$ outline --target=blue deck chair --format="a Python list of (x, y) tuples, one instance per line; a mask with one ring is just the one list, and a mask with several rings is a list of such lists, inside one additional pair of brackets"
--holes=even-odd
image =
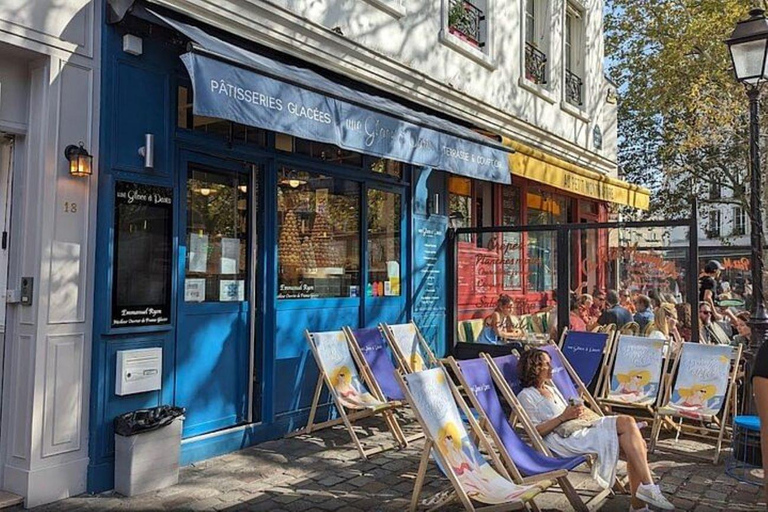
[(600, 371), (607, 354), (610, 354), (614, 339), (614, 333), (573, 331), (565, 330), (562, 336), (560, 346), (561, 351), (583, 383), (589, 389), (593, 381), (597, 378), (594, 389), (600, 390), (605, 375), (605, 371)]
[(478, 411), (481, 420), (481, 425), (485, 425), (514, 481), (520, 484), (532, 483), (544, 479), (555, 479), (575, 510), (580, 511), (589, 510), (577, 493), (567, 477), (569, 471), (587, 462), (587, 457), (583, 455), (563, 458), (550, 456), (531, 447), (520, 438), (505, 414), (497, 392), (497, 388), (487, 361), (482, 358), (458, 361), (450, 356), (447, 361), (474, 408)]

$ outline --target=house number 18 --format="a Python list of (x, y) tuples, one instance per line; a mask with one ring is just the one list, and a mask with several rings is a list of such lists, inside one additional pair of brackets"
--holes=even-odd
[(73, 202), (65, 202), (64, 205), (64, 212), (67, 213), (77, 213), (78, 207), (77, 203)]

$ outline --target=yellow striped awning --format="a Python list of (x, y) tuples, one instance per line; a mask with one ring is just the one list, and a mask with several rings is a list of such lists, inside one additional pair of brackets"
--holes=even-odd
[(599, 200), (628, 206), (646, 211), (649, 207), (650, 193), (648, 189), (573, 164), (508, 138), (503, 138), (503, 144), (514, 149), (515, 153), (509, 155), (510, 166), (514, 175), (544, 184), (572, 193)]

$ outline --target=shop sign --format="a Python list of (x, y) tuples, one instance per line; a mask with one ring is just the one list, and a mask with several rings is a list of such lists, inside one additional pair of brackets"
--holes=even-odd
[[(350, 150), (418, 165), (431, 167), (474, 178), (509, 184), (511, 180), (507, 151), (417, 124), (262, 75), (253, 71), (194, 53), (188, 53), (181, 56), (193, 82), (194, 94), (193, 114), (224, 119), (247, 125), (289, 134), (306, 139), (333, 144)], [(343, 93), (344, 87), (337, 86)]]
[(751, 270), (751, 264), (750, 259), (746, 257), (740, 258), (724, 258), (722, 263), (725, 270), (735, 270), (747, 272)]
[(115, 259), (114, 264), (112, 317), (111, 322), (112, 327), (130, 327), (168, 324), (170, 320), (171, 225), (173, 202), (173, 189), (128, 182), (117, 181), (115, 191), (115, 203), (116, 219), (114, 249)]

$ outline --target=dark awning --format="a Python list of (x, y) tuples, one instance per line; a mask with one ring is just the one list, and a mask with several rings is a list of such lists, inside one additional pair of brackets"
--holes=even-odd
[(220, 118), (247, 125), (280, 132), (311, 140), (334, 144), (345, 149), (443, 170), (468, 177), (503, 183), (511, 183), (508, 154), (514, 151), (468, 128), (433, 115), (413, 110), (393, 100), (351, 88), (309, 69), (287, 64), (247, 50), (211, 35), (200, 28), (154, 13), (159, 19), (191, 40), (190, 51), (181, 56), (191, 78), (194, 92), (193, 110), (196, 115)]

